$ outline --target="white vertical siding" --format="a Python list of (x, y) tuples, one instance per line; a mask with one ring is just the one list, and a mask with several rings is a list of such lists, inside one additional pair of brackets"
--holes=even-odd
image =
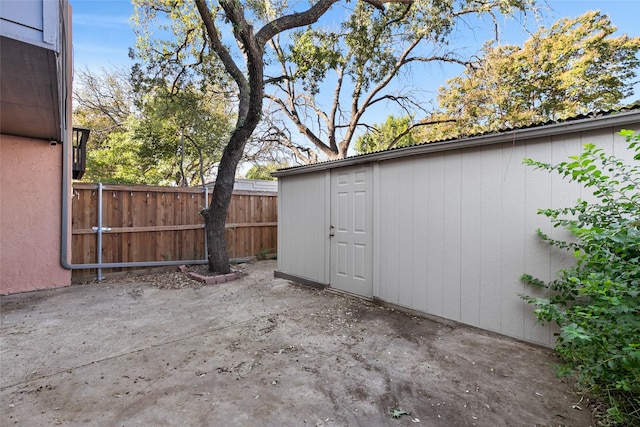
[[(563, 178), (554, 172), (551, 176), (551, 205), (539, 206), (539, 208), (558, 208), (572, 206), (581, 196), (581, 186), (568, 180)], [(553, 139), (551, 145), (551, 163), (556, 164), (568, 160), (569, 156), (577, 155), (581, 153), (583, 144), (582, 138), (580, 134), (573, 134), (560, 139)], [(552, 274), (552, 278), (555, 278), (555, 272), (573, 263), (574, 259), (571, 254), (566, 251), (555, 248), (551, 248), (551, 254), (550, 267)], [(552, 238), (560, 240), (569, 240), (573, 239), (573, 235), (564, 228), (554, 228), (552, 227), (549, 234)]]
[(479, 326), (488, 330), (499, 331), (501, 326), (501, 299), (500, 295), (502, 282), (501, 269), (502, 239), (501, 230), (503, 225), (502, 210), (502, 197), (503, 189), (506, 185), (503, 180), (502, 161), (502, 150), (496, 150), (489, 147), (483, 147), (481, 154), (481, 176), (476, 178), (480, 183), (480, 193), (481, 197), (480, 204), (476, 212), (480, 219), (480, 241), (475, 244), (479, 247), (480, 263), (480, 291), (479, 306)]
[(411, 291), (411, 299), (416, 310), (426, 311), (431, 301), (431, 295), (428, 294), (429, 289), (426, 287), (414, 286), (413, 284), (422, 282), (429, 273), (429, 264), (431, 261), (431, 254), (428, 250), (427, 240), (429, 235), (428, 220), (425, 216), (425, 213), (430, 212), (429, 205), (429, 196), (434, 185), (431, 181), (430, 170), (429, 165), (422, 163), (417, 159), (412, 162), (413, 176), (413, 200), (412, 205), (407, 208), (411, 210), (414, 221), (413, 238), (411, 243), (410, 252), (407, 256), (411, 259), (412, 267), (409, 280), (412, 284)]
[[(461, 159), (462, 166), (461, 187), (457, 190), (460, 194), (461, 202), (460, 241), (450, 243), (459, 245), (461, 256), (461, 279), (460, 318), (456, 319), (468, 324), (478, 325), (480, 318), (480, 297), (481, 249), (480, 245), (482, 236), (480, 210), (482, 193), (481, 181), (482, 177), (482, 147), (466, 150)], [(428, 286), (436, 284), (424, 284)]]
[[(545, 216), (537, 214), (538, 209), (572, 206), (579, 197), (590, 199), (589, 191), (554, 174), (524, 166), (521, 161), (526, 157), (545, 162), (558, 163), (580, 152), (584, 143), (592, 142), (629, 162), (635, 162), (621, 137), (616, 134), (619, 129), (607, 128), (600, 130), (459, 149), (379, 161), (374, 166), (373, 200), (374, 240), (373, 295), (385, 301), (543, 345), (553, 345), (555, 328), (538, 324), (532, 307), (518, 296), (523, 293), (542, 295), (539, 291), (524, 287), (519, 278), (525, 272), (545, 280), (553, 279), (557, 271), (574, 263), (570, 254), (549, 246), (536, 235), (536, 228), (557, 239), (566, 239), (569, 233), (553, 226)], [(281, 177), (281, 226), (287, 230), (280, 243), (279, 267), (282, 271), (324, 282), (323, 268), (309, 263), (331, 262), (329, 252), (322, 248), (325, 233), (310, 229), (309, 223), (323, 222), (322, 195), (327, 185), (318, 173)]]
[(415, 284), (412, 280), (413, 276), (414, 256), (418, 256), (424, 260), (424, 250), (414, 255), (413, 250), (412, 240), (416, 238), (413, 227), (406, 227), (407, 223), (415, 226), (416, 222), (419, 218), (414, 215), (413, 204), (413, 197), (416, 190), (414, 187), (414, 170), (416, 166), (415, 161), (411, 161), (404, 165), (398, 164), (399, 183), (395, 190), (399, 195), (398, 205), (396, 207), (398, 214), (398, 220), (396, 231), (399, 249), (398, 252), (398, 266), (394, 274), (397, 278), (397, 282), (398, 304), (404, 306), (413, 305), (413, 301), (412, 297), (415, 289)]
[(400, 194), (396, 189), (400, 180), (400, 161), (389, 161), (380, 166), (380, 180), (377, 184), (378, 190), (374, 189), (380, 200), (380, 210), (379, 215), (380, 229), (373, 232), (379, 234), (379, 257), (377, 261), (380, 265), (379, 272), (379, 293), (378, 297), (386, 301), (398, 303), (398, 281), (396, 275), (399, 269), (400, 245), (398, 230), (399, 226)]
[(278, 270), (282, 272), (325, 284), (329, 282), (327, 272), (328, 261), (327, 257), (328, 249), (327, 185), (324, 171), (316, 173), (297, 176), (293, 179), (279, 179), (278, 206)]
[(499, 235), (501, 241), (500, 264), (500, 311), (501, 315), (499, 331), (507, 335), (517, 337), (524, 337), (524, 316), (525, 310), (518, 295), (524, 293), (525, 289), (519, 278), (525, 271), (525, 242), (527, 234), (531, 234), (533, 230), (527, 229), (526, 218), (527, 214), (525, 202), (527, 193), (525, 188), (526, 170), (521, 164), (522, 160), (525, 156), (525, 148), (523, 144), (513, 144), (502, 149), (502, 160), (501, 225)]
[[(551, 259), (551, 248), (536, 235), (535, 231), (539, 229), (549, 236), (552, 228), (547, 218), (536, 214), (538, 209), (551, 207), (552, 181), (552, 176), (544, 171), (539, 171), (529, 167), (519, 166), (525, 170), (525, 181), (523, 189), (526, 195), (525, 200), (525, 209), (523, 213), (525, 221), (524, 273), (530, 273), (543, 280), (549, 280), (552, 276), (550, 265)], [(543, 343), (549, 343), (551, 335), (548, 328), (542, 328), (536, 320), (532, 305), (524, 304), (524, 329), (521, 336), (527, 340)], [(552, 162), (550, 142), (545, 141), (535, 144), (526, 144), (525, 149), (525, 157), (545, 162)], [(542, 296), (543, 292), (527, 287), (527, 292), (534, 296)], [(508, 292), (509, 286), (506, 284), (504, 292)]]
[(539, 239), (535, 231), (539, 228), (550, 236), (565, 239), (569, 236), (565, 230), (552, 227), (547, 218), (536, 213), (539, 208), (571, 206), (581, 196), (587, 196), (580, 186), (545, 171), (526, 167), (521, 163), (524, 157), (556, 163), (580, 152), (584, 142), (593, 141), (611, 151), (613, 138), (621, 138), (610, 130), (587, 135), (575, 134), (569, 137), (549, 138), (464, 149), (381, 162), (376, 195), (379, 199), (378, 262), (379, 298), (392, 303), (530, 341), (548, 345), (552, 344), (554, 330), (537, 322), (531, 306), (522, 301), (519, 295), (526, 292), (541, 295), (521, 284), (520, 277), (525, 271), (545, 280), (553, 279), (556, 271), (574, 262), (570, 254), (550, 247)]
[(460, 243), (461, 239), (462, 203), (461, 197), (462, 179), (462, 160), (461, 149), (443, 153), (444, 158), (443, 185), (443, 239), (442, 243), (443, 263), (443, 301), (442, 316), (449, 319), (460, 320), (461, 312), (462, 280), (462, 253)]
[[(427, 179), (422, 184), (422, 188), (427, 194), (426, 210), (416, 208), (417, 214), (426, 229), (426, 235), (421, 244), (423, 250), (427, 258), (425, 262), (419, 264), (426, 266), (426, 273), (417, 277), (415, 283), (421, 283), (420, 278), (426, 278), (427, 283), (437, 283), (444, 284), (444, 245), (445, 239), (444, 228), (445, 218), (444, 207), (445, 157), (445, 153), (438, 153), (430, 156), (427, 168), (419, 166), (426, 163), (416, 158), (417, 168), (427, 170)], [(444, 286), (427, 287), (427, 306), (425, 311), (443, 317), (444, 299)], [(433, 241), (433, 246), (427, 243)], [(418, 288), (424, 288), (418, 284)]]

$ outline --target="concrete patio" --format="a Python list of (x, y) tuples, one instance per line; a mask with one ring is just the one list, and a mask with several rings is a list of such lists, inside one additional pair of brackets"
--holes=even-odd
[[(325, 290), (321, 291), (273, 278), (274, 260), (244, 265), (247, 275), (233, 282), (180, 289), (161, 289), (145, 282), (106, 282), (1, 297), (0, 364), (0, 425), (135, 426), (302, 426), (306, 425), (365, 426), (427, 425), (432, 426), (592, 426), (591, 414), (569, 384), (556, 378), (550, 366), (557, 361), (550, 350), (454, 324), (437, 322)], [(395, 409), (410, 413), (393, 418), (390, 412)]]

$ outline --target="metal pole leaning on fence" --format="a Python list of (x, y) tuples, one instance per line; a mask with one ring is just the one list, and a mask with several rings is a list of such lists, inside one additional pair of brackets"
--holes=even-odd
[[(204, 251), (203, 257), (208, 261), (208, 246), (206, 228), (206, 224), (203, 229)], [(204, 199), (204, 209), (208, 209), (208, 189), (204, 183), (203, 181)]]
[[(97, 234), (96, 250), (97, 256), (97, 264), (102, 266), (102, 237), (103, 231), (109, 231), (111, 228), (103, 228), (103, 184), (99, 182), (98, 186), (97, 217), (97, 227), (91, 227)], [(102, 272), (102, 268), (97, 268), (97, 280), (104, 280), (105, 278)]]
[[(208, 263), (207, 251), (206, 232), (204, 237), (205, 247), (205, 260), (189, 260), (157, 261), (127, 262), (103, 263), (102, 249), (103, 243), (103, 233), (112, 231), (112, 227), (103, 227), (103, 201), (104, 185), (98, 182), (97, 189), (97, 226), (91, 228), (96, 233), (97, 239), (97, 257), (96, 264), (76, 264), (72, 265), (72, 269), (89, 268), (96, 268), (96, 278), (100, 281), (106, 279), (102, 271), (103, 268), (116, 268), (139, 267), (157, 267), (188, 264), (204, 264)], [(208, 194), (205, 186), (205, 205), (208, 205)]]
[[(183, 190), (193, 198), (200, 192), (205, 198), (205, 202), (192, 202), (184, 206), (192, 220), (189, 224), (174, 225), (140, 224), (138, 220), (129, 216), (131, 224), (120, 224), (121, 220), (117, 214), (122, 208), (116, 192), (122, 190), (119, 186), (99, 183), (91, 184), (78, 183), (82, 188), (91, 192), (91, 202), (79, 204), (85, 209), (90, 209), (90, 212), (78, 213), (79, 219), (68, 218), (72, 211), (64, 209), (61, 233), (65, 237), (61, 242), (61, 263), (63, 267), (72, 270), (94, 270), (98, 280), (105, 280), (109, 274), (105, 274), (104, 269), (160, 267), (180, 265), (208, 264), (208, 244), (205, 231), (203, 242), (204, 254), (203, 259), (195, 259), (151, 261), (124, 261), (119, 259), (115, 262), (104, 262), (105, 257), (125, 255), (122, 251), (114, 250), (111, 245), (123, 244), (119, 236), (104, 239), (105, 233), (138, 233), (155, 232), (204, 229), (204, 225), (197, 217), (197, 209), (208, 209), (210, 188)], [(87, 235), (89, 242), (85, 242), (76, 248), (78, 257), (91, 256), (95, 262), (77, 264), (69, 262), (67, 254), (67, 237), (75, 238), (78, 235)], [(150, 251), (146, 250), (145, 241), (137, 239), (128, 243), (128, 247), (134, 247), (135, 251), (126, 253), (127, 259), (150, 255)], [(276, 226), (276, 223), (261, 221), (236, 223), (232, 221), (227, 228)], [(92, 251), (86, 253), (87, 244), (92, 240), (92, 233), (96, 236), (97, 253), (94, 257)], [(251, 203), (252, 191), (240, 192), (239, 198), (244, 203)], [(137, 191), (150, 192), (144, 187), (136, 189), (125, 185), (127, 194)], [(105, 191), (109, 194), (114, 191), (113, 205), (103, 196)], [(86, 226), (73, 231), (69, 227), (72, 223)], [(242, 262), (247, 258), (231, 258), (230, 262)], [(196, 243), (191, 250), (195, 254), (199, 253)], [(69, 196), (65, 203), (65, 209), (73, 198)], [(251, 211), (250, 207), (239, 208), (239, 211)], [(93, 223), (86, 224), (85, 219), (91, 219)], [(160, 192), (166, 189), (153, 189), (152, 191)], [(94, 215), (96, 207), (99, 211)], [(189, 236), (197, 237), (197, 233)], [(244, 199), (245, 194), (250, 197)]]
[[(196, 260), (190, 259), (185, 260), (141, 261), (112, 262), (104, 263), (102, 254), (103, 238), (103, 234), (114, 230), (110, 227), (103, 227), (103, 195), (105, 187), (102, 183), (93, 184), (97, 191), (97, 226), (92, 226), (91, 229), (96, 235), (97, 254), (95, 263), (82, 263), (78, 264), (72, 263), (67, 259), (67, 235), (74, 232), (67, 225), (69, 218), (69, 212), (63, 208), (63, 214), (61, 231), (61, 264), (64, 268), (72, 270), (87, 269), (96, 269), (97, 280), (104, 280), (103, 269), (124, 268), (140, 267), (144, 268), (149, 267), (161, 267), (179, 265), (184, 265), (207, 264), (209, 259), (200, 259)], [(67, 198), (63, 198), (63, 206), (68, 206)], [(109, 185), (105, 186), (109, 190)]]

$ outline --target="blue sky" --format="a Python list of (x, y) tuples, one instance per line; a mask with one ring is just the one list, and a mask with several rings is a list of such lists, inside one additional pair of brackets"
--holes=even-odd
[[(76, 66), (95, 68), (111, 65), (130, 64), (128, 57), (128, 48), (133, 46), (135, 42), (135, 37), (129, 23), (129, 18), (134, 9), (129, 0), (70, 0), (73, 7), (73, 31), (75, 60)], [(551, 17), (544, 23), (548, 25), (561, 17), (575, 17), (589, 10), (598, 9), (608, 14), (620, 32), (632, 35), (640, 35), (640, 26), (637, 21), (640, 14), (640, 0), (549, 0), (548, 5), (552, 8)], [(512, 31), (509, 35), (509, 42), (520, 43), (528, 37), (520, 31)], [(512, 27), (518, 26), (513, 22)]]
[[(124, 65), (131, 65), (127, 51), (135, 44), (135, 36), (128, 21), (134, 8), (128, 0), (70, 0), (73, 8), (73, 29), (74, 61), (77, 68), (88, 68), (95, 70), (105, 67)], [(543, 24), (548, 26), (561, 17), (575, 17), (589, 10), (600, 10), (609, 15), (614, 25), (618, 27), (618, 33), (635, 36), (640, 34), (638, 19), (640, 15), (640, 0), (548, 0), (547, 5), (552, 8)], [(521, 29), (518, 23), (512, 21), (503, 33), (503, 42), (520, 44), (529, 37)], [(437, 77), (433, 76), (434, 90), (443, 83), (445, 78), (452, 77), (461, 71), (441, 69), (433, 72), (443, 74)], [(462, 34), (460, 38), (467, 42), (483, 44), (484, 34)], [(640, 84), (636, 84), (635, 100), (640, 96)]]

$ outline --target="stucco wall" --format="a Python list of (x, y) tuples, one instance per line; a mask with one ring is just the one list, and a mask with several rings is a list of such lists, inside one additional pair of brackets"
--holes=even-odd
[(60, 245), (62, 158), (63, 148), (61, 144), (51, 146), (48, 142), (5, 135), (0, 135), (0, 293), (5, 294), (64, 286), (71, 284), (71, 271), (63, 268), (60, 264)]

